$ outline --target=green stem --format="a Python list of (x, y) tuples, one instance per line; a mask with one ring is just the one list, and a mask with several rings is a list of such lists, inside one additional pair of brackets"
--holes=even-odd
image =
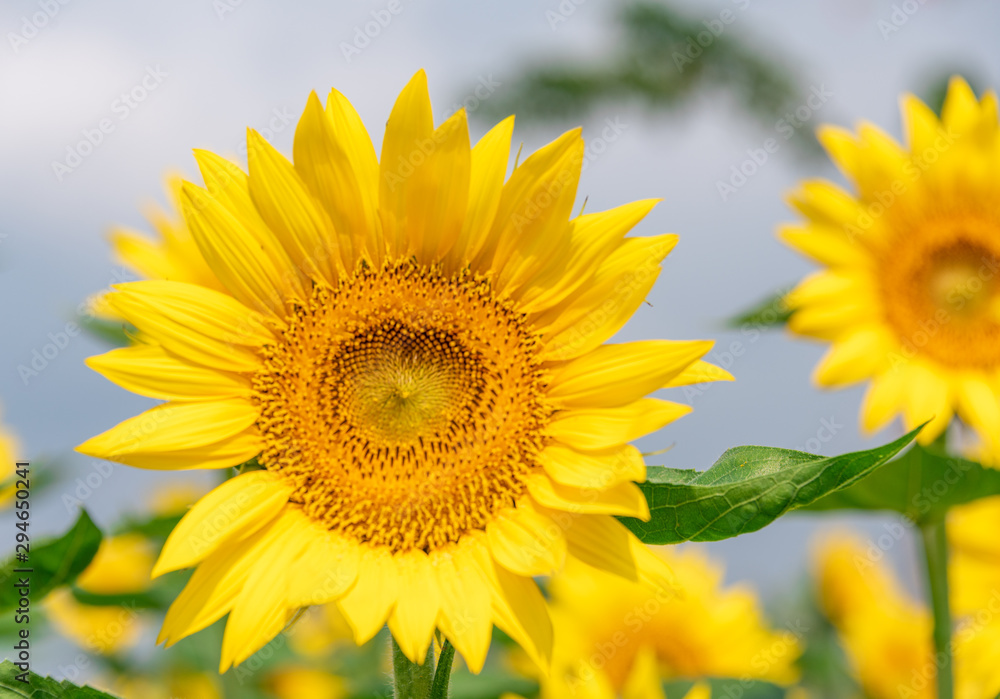
[(447, 699), (448, 696), (452, 662), (455, 654), (455, 649), (449, 641), (445, 640), (437, 666), (434, 677), (430, 695), (430, 699)]
[(952, 673), (951, 622), (949, 603), (948, 576), (948, 548), (945, 521), (924, 523), (920, 528), (923, 541), (928, 574), (929, 592), (934, 621), (933, 635), (937, 668), (937, 699), (953, 699), (954, 694)]
[(423, 664), (418, 664), (409, 660), (399, 647), (393, 637), (391, 641), (394, 674), (395, 694), (395, 699), (429, 699), (434, 669), (434, 653), (433, 644), (429, 647), (427, 655)]

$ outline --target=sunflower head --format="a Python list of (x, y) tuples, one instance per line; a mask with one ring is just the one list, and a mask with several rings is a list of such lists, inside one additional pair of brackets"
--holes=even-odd
[(507, 173), (513, 120), (502, 121), (472, 147), (463, 110), (435, 128), (423, 72), (405, 87), (388, 120), (380, 159), (350, 102), (334, 90), (325, 104), (311, 94), (296, 131), (292, 162), (252, 131), (248, 135), (249, 173), (211, 152), (196, 151), (205, 186), (183, 183), (179, 193), (185, 228), (215, 280), (212, 285), (159, 279), (120, 285), (107, 302), (138, 330), (142, 343), (90, 359), (90, 366), (128, 390), (168, 401), (80, 445), (81, 452), (154, 469), (229, 468), (255, 458), (260, 469), (243, 472), (200, 499), (170, 535), (154, 572), (198, 567), (166, 617), (161, 638), (171, 644), (228, 614), (221, 669), (242, 661), (273, 637), (302, 606), (334, 603), (359, 642), (367, 641), (387, 622), (403, 652), (421, 662), (438, 628), (477, 671), (483, 664), (494, 624), (545, 664), (552, 638), (546, 603), (531, 577), (559, 570), (567, 558), (657, 587), (670, 585), (669, 572), (613, 516), (648, 517), (648, 507), (635, 482), (645, 479), (645, 465), (631, 442), (687, 413), (688, 407), (645, 396), (656, 389), (732, 377), (700, 360), (712, 343), (659, 340), (605, 345), (642, 303), (677, 237), (624, 237), (656, 202), (643, 200), (608, 211), (571, 217), (584, 153), (579, 129), (563, 135)]
[(989, 93), (978, 100), (965, 82), (957, 77), (951, 82), (940, 118), (912, 95), (902, 99), (907, 141), (901, 146), (872, 124), (862, 123), (855, 133), (831, 126), (820, 129), (819, 138), (853, 187), (852, 193), (825, 181), (805, 182), (791, 197), (791, 204), (806, 220), (783, 228), (780, 236), (788, 244), (826, 267), (803, 281), (788, 298), (794, 313), (788, 325), (793, 332), (831, 342), (831, 348), (816, 370), (814, 379), (823, 386), (839, 386), (870, 379), (860, 421), (867, 430), (878, 429), (900, 412), (908, 430), (931, 419), (918, 438), (926, 444), (942, 433), (954, 415), (976, 430), (982, 441), (984, 459), (1000, 459), (1000, 207), (1000, 135), (995, 94)]

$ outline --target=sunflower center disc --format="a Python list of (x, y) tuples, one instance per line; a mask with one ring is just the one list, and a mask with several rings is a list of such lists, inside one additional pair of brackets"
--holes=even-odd
[(542, 447), (541, 430), (549, 414), (541, 399), (543, 384), (536, 339), (516, 312), (492, 297), (488, 281), (462, 275), (448, 277), (404, 261), (377, 271), (362, 270), (333, 290), (318, 289), (309, 303), (295, 310), (279, 344), (265, 348), (266, 365), (254, 378), (255, 395), (261, 406), (260, 427), (265, 438), (262, 464), (290, 478), (296, 487), (293, 497), (313, 519), (360, 541), (389, 546), (394, 551), (435, 548), (458, 540), (463, 533), (484, 527), (495, 514), (525, 491), (525, 479), (536, 467), (535, 456)]
[(995, 227), (958, 221), (955, 226), (943, 226), (917, 236), (912, 245), (896, 247), (883, 266), (883, 292), (886, 297), (886, 316), (905, 346), (940, 363), (958, 368), (992, 368), (1000, 365), (1000, 250)]

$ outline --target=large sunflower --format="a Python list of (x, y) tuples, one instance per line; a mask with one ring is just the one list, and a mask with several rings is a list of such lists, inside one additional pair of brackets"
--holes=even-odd
[(783, 241), (828, 267), (804, 280), (788, 298), (795, 311), (788, 326), (795, 332), (834, 343), (814, 374), (822, 386), (840, 386), (871, 378), (861, 415), (863, 428), (875, 431), (901, 412), (907, 430), (932, 419), (917, 439), (927, 444), (943, 432), (955, 414), (976, 430), (982, 442), (983, 458), (995, 462), (1000, 456), (1000, 142), (995, 94), (988, 93), (979, 102), (967, 84), (957, 77), (951, 81), (941, 119), (914, 96), (904, 97), (903, 106), (908, 144), (902, 147), (872, 124), (862, 123), (856, 135), (841, 128), (823, 127), (818, 135), (835, 162), (856, 187), (853, 195), (826, 181), (805, 182), (790, 201), (808, 220), (781, 230)]
[(532, 577), (558, 570), (568, 556), (634, 580), (670, 585), (669, 570), (613, 517), (648, 517), (647, 504), (634, 482), (643, 480), (646, 466), (630, 442), (686, 414), (689, 407), (644, 396), (662, 387), (729, 378), (701, 359), (712, 343), (656, 341), (603, 345), (642, 303), (677, 237), (623, 238), (656, 202), (646, 201), (570, 219), (584, 152), (579, 130), (569, 132), (525, 160), (505, 182), (513, 120), (502, 121), (471, 149), (464, 110), (434, 129), (424, 73), (418, 73), (402, 92), (388, 120), (380, 161), (355, 110), (334, 90), (325, 106), (312, 94), (295, 133), (293, 165), (251, 130), (248, 136), (249, 174), (211, 152), (196, 152), (206, 188), (184, 183), (180, 198), (187, 228), (225, 293), (198, 284), (156, 280), (119, 285), (108, 303), (138, 329), (143, 343), (90, 359), (89, 365), (126, 389), (168, 401), (84, 443), (82, 453), (153, 469), (229, 468), (255, 458), (260, 470), (245, 470), (201, 499), (170, 534), (153, 574), (198, 566), (167, 615), (160, 638), (171, 644), (228, 614), (220, 670), (244, 660), (280, 631), (299, 607), (336, 602), (361, 643), (387, 623), (404, 654), (419, 663), (438, 628), (477, 671), (484, 661), (494, 623), (542, 661), (550, 654), (551, 630), (545, 603)]

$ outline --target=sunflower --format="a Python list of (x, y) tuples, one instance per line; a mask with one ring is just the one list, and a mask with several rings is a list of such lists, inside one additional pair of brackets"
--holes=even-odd
[(1000, 189), (1000, 146), (996, 96), (989, 92), (979, 102), (963, 79), (952, 79), (940, 119), (914, 96), (905, 97), (902, 104), (908, 144), (902, 147), (872, 124), (861, 123), (857, 135), (836, 127), (820, 128), (819, 139), (856, 190), (852, 194), (827, 181), (807, 181), (791, 197), (791, 203), (807, 221), (784, 227), (779, 235), (787, 244), (827, 267), (807, 278), (788, 296), (794, 312), (788, 325), (793, 332), (833, 343), (813, 375), (820, 386), (836, 387), (871, 379), (861, 412), (863, 429), (878, 430), (900, 412), (907, 430), (930, 420), (917, 439), (929, 444), (945, 430), (955, 414), (979, 434), (983, 458), (994, 463), (1000, 458)]
[(571, 562), (551, 582), (553, 618), (556, 631), (552, 671), (541, 678), (543, 699), (556, 699), (573, 696), (603, 699), (662, 696), (661, 683), (666, 679), (710, 677), (751, 678), (789, 684), (799, 678), (794, 663), (803, 650), (794, 632), (769, 629), (753, 590), (740, 586), (722, 588), (723, 570), (698, 547), (662, 547), (655, 551), (670, 567), (677, 580), (676, 594), (666, 593), (599, 571), (587, 570)]
[[(116, 654), (136, 644), (146, 626), (145, 620), (132, 604), (116, 604), (100, 606), (84, 604), (76, 600), (70, 588), (62, 587), (47, 595), (43, 603), (46, 612), (59, 632), (82, 647), (101, 654)], [(150, 585), (150, 575), (154, 562), (154, 550), (149, 540), (138, 534), (129, 533), (104, 539), (93, 560), (77, 579), (76, 584), (82, 591), (102, 595), (125, 595), (146, 591)]]
[(10, 506), (13, 502), (17, 491), (16, 474), (17, 467), (16, 463), (20, 450), (20, 445), (16, 437), (8, 429), (6, 425), (0, 424), (0, 462), (1, 466), (0, 477), (0, 509)]
[(87, 360), (91, 367), (128, 390), (168, 401), (78, 446), (86, 454), (150, 469), (226, 468), (254, 462), (196, 503), (168, 537), (153, 574), (198, 567), (166, 616), (159, 640), (172, 644), (227, 615), (220, 672), (248, 657), (279, 632), (300, 607), (335, 602), (361, 644), (387, 623), (400, 648), (414, 663), (423, 661), (436, 629), (445, 634), (475, 672), (483, 666), (494, 624), (541, 662), (550, 654), (551, 630), (546, 604), (532, 577), (558, 571), (568, 558), (661, 588), (671, 584), (670, 572), (614, 516), (649, 517), (646, 501), (634, 482), (645, 479), (645, 466), (632, 441), (690, 412), (687, 406), (645, 396), (656, 389), (732, 377), (701, 359), (712, 342), (650, 341), (604, 345), (643, 302), (677, 236), (624, 237), (656, 204), (652, 200), (570, 218), (585, 149), (579, 130), (570, 131), (523, 161), (505, 182), (514, 119), (502, 121), (471, 148), (462, 109), (435, 129), (423, 71), (405, 87), (389, 116), (380, 161), (355, 110), (334, 90), (325, 105), (312, 93), (295, 133), (293, 165), (253, 131), (248, 132), (249, 174), (214, 153), (195, 152), (206, 187), (183, 183), (180, 198), (186, 226), (224, 293), (201, 284), (159, 279), (117, 285), (108, 304), (139, 331), (142, 343)]
[[(935, 682), (936, 668), (932, 638), (933, 621), (930, 612), (903, 592), (899, 583), (882, 561), (871, 556), (869, 546), (851, 535), (836, 534), (824, 541), (817, 549), (816, 576), (823, 610), (834, 626), (847, 655), (851, 670), (867, 696), (877, 699), (896, 699), (903, 696), (931, 699), (936, 696)], [(996, 650), (1000, 641), (1000, 624), (994, 611), (983, 616), (977, 613), (961, 617), (954, 636), (953, 646), (956, 698), (961, 699), (978, 699), (995, 696), (1000, 690), (1000, 670), (996, 663)], [(966, 583), (958, 570), (950, 568), (949, 572), (958, 589)]]

